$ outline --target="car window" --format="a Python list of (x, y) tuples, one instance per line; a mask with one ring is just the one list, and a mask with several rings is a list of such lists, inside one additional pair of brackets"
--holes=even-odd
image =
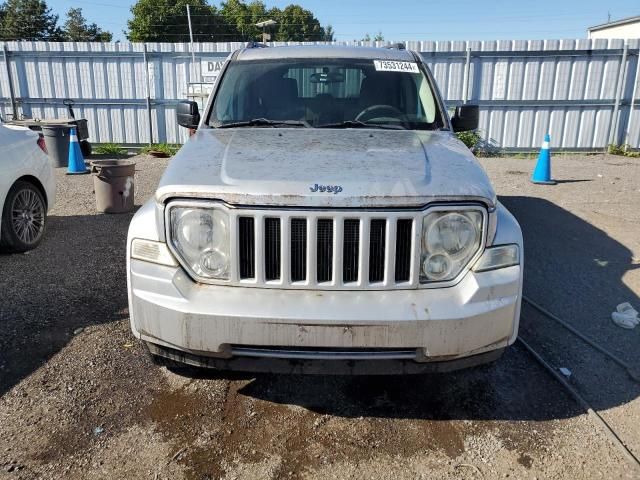
[(298, 60), (240, 61), (231, 63), (220, 82), (208, 121), (209, 125), (216, 127), (259, 119), (278, 121), (299, 121), (314, 127), (329, 126), (343, 122), (360, 122), (368, 125), (393, 126), (412, 129), (439, 128), (443, 123), (429, 79), (413, 62), (388, 62), (391, 66), (377, 64), (372, 60)]

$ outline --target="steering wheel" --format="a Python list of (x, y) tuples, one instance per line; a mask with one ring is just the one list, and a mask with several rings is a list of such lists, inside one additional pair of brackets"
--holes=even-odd
[(395, 120), (399, 120), (403, 122), (407, 120), (406, 115), (395, 106), (379, 104), (370, 106), (361, 111), (355, 118), (355, 121), (360, 121), (364, 122), (376, 118), (385, 118), (389, 117)]

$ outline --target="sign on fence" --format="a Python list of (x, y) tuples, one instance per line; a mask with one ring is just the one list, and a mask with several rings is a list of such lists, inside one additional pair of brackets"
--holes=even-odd
[(226, 59), (221, 59), (219, 57), (215, 58), (205, 58), (201, 59), (201, 66), (202, 78), (203, 82), (214, 83), (218, 76)]

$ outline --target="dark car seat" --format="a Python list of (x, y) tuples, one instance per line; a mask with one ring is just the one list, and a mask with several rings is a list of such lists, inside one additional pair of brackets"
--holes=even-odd
[(372, 73), (363, 79), (360, 88), (360, 95), (358, 103), (359, 111), (374, 105), (390, 105), (398, 108), (397, 93), (397, 76), (390, 74), (376, 74)]
[(277, 77), (267, 77), (260, 82), (260, 100), (262, 113), (265, 118), (277, 120), (297, 120), (301, 118), (304, 112), (298, 96), (298, 85), (296, 80), (291, 78)]

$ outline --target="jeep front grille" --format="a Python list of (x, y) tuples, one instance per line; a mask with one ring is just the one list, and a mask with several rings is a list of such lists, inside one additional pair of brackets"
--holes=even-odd
[(398, 282), (408, 281), (410, 279), (411, 269), (411, 258), (410, 251), (413, 223), (411, 220), (400, 219), (398, 221), (396, 235), (396, 250), (395, 254), (396, 258), (395, 265), (395, 281)]
[(238, 225), (240, 243), (239, 241), (238, 249), (239, 255), (242, 260), (239, 265), (240, 275), (241, 278), (252, 278), (255, 274), (255, 257), (254, 253), (255, 249), (254, 226), (254, 219), (251, 217), (240, 217)]
[(317, 281), (320, 283), (332, 281), (333, 269), (333, 220), (323, 218), (318, 219), (317, 232)]
[(417, 284), (413, 270), (418, 258), (415, 220), (420, 217), (415, 212), (273, 212), (266, 210), (256, 210), (249, 212), (235, 212), (237, 231), (235, 242), (236, 254), (231, 253), (238, 263), (232, 267), (232, 280), (242, 284), (267, 287), (336, 289), (389, 288), (410, 288)]
[(280, 219), (268, 217), (264, 219), (265, 223), (265, 233), (264, 237), (265, 247), (265, 278), (267, 281), (276, 280), (281, 277), (281, 242)]
[(296, 282), (305, 281), (307, 274), (307, 223), (305, 219), (296, 218), (292, 218), (290, 222), (291, 248), (290, 247), (291, 255), (291, 281)]
[(370, 283), (380, 282), (384, 280), (384, 276), (385, 242), (386, 220), (382, 219), (372, 219), (370, 229), (370, 244), (369, 249), (370, 253), (369, 280)]

